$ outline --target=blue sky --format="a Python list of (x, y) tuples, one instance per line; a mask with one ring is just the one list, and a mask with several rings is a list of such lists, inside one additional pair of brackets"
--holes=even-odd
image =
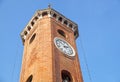
[[(35, 12), (37, 10), (47, 8), (48, 3), (51, 3), (53, 8), (61, 13), (78, 24), (79, 28), (80, 35), (76, 42), (77, 42), (77, 44), (79, 55), (80, 62), (83, 76), (84, 82), (90, 82), (90, 81), (85, 63), (84, 56), (84, 50), (86, 54), (87, 63), (89, 67), (90, 73), (92, 78), (92, 82), (120, 82), (120, 30), (120, 0), (0, 0), (0, 82), (19, 82), (19, 75), (21, 67), (23, 48), (22, 42), (20, 37), (20, 33), (27, 24)], [(83, 45), (83, 48), (80, 46)], [(82, 44), (81, 42), (82, 39)]]

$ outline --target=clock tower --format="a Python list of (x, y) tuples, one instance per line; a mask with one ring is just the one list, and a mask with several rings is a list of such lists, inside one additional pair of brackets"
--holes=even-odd
[(20, 82), (83, 82), (82, 75), (79, 62), (77, 49), (76, 47), (76, 43), (75, 41), (79, 35), (78, 31), (78, 27), (77, 24), (72, 21), (61, 14), (55, 10), (49, 7), (49, 8), (41, 10), (36, 11), (36, 12), (25, 28), (23, 30), (21, 33), (21, 36), (24, 47), (24, 50), (22, 64), (20, 78)]

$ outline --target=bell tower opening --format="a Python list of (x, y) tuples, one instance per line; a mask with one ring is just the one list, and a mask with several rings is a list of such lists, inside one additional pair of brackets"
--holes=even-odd
[(61, 74), (62, 80), (62, 82), (72, 82), (72, 78), (70, 73), (68, 71), (64, 70), (62, 70)]

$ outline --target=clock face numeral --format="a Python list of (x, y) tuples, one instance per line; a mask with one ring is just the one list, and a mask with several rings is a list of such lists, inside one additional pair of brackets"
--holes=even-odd
[(56, 46), (60, 51), (69, 56), (75, 56), (75, 52), (71, 45), (64, 40), (60, 38), (56, 37), (54, 40), (54, 42)]

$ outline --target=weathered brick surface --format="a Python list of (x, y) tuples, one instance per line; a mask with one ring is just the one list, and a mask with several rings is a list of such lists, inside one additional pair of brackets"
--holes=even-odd
[[(38, 20), (34, 26), (34, 31), (31, 31), (31, 32), (27, 38), (24, 45), (24, 53), (23, 57), (21, 73), (20, 82), (26, 82), (26, 81), (30, 75), (34, 75), (33, 76), (32, 82), (62, 82), (61, 77), (61, 72), (62, 70), (66, 70), (70, 72), (73, 80), (73, 82), (83, 82), (82, 80), (82, 76), (79, 65), (78, 54), (77, 55), (76, 47), (75, 43), (74, 34), (71, 29), (66, 27), (67, 26), (61, 25), (62, 24), (56, 22), (55, 20), (51, 18), (46, 17), (42, 19)], [(54, 44), (54, 37), (60, 37), (64, 39), (70, 43), (72, 45), (76, 52), (76, 56), (74, 57), (68, 57), (57, 49)], [(57, 29), (62, 29), (65, 33), (67, 36), (67, 38), (62, 37), (59, 33), (58, 35)], [(29, 42), (31, 38), (34, 33), (36, 33), (36, 36), (34, 40), (30, 45)]]
[[(71, 29), (66, 27), (67, 26), (64, 26), (59, 23), (55, 23), (55, 21), (52, 21), (52, 27), (54, 27), (54, 30), (52, 30), (53, 34), (53, 39), (52, 39), (53, 41), (54, 37), (60, 37), (67, 41), (67, 42), (71, 44), (71, 45), (74, 49), (76, 53), (75, 57), (69, 57), (64, 54), (61, 52), (54, 46), (53, 50), (54, 54), (53, 52), (55, 60), (55, 70), (57, 70), (56, 72), (56, 76), (58, 74), (59, 77), (55, 77), (60, 80), (59, 81), (59, 82), (63, 82), (61, 80), (61, 75), (60, 75), (62, 70), (66, 70), (70, 72), (73, 80), (73, 82), (83, 82), (82, 75), (80, 68), (78, 57), (76, 46), (74, 36), (74, 34)], [(60, 29), (64, 31), (67, 37), (67, 38), (62, 37), (58, 32), (57, 34), (57, 30)], [(57, 80), (56, 82), (58, 82)]]

